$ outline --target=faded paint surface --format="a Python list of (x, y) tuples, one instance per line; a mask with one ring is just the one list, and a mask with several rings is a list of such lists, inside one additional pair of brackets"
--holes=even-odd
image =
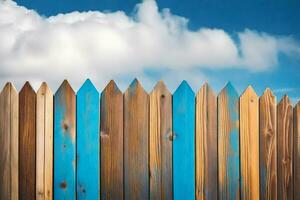
[(90, 80), (88, 79), (83, 85), (80, 89), (77, 94), (77, 98), (76, 102), (77, 106), (77, 169), (77, 200), (85, 199), (89, 199), (94, 200), (99, 199), (100, 195), (100, 164), (99, 153), (100, 148), (99, 127), (99, 94), (94, 86)]
[(240, 160), (239, 159), (239, 97), (236, 91), (230, 83), (221, 91), (218, 97), (218, 156), (219, 164), (218, 162), (219, 170), (219, 189), (218, 193), (220, 199), (240, 199), (240, 195), (239, 178), (240, 180), (239, 164)]
[(76, 140), (75, 142), (76, 134), (76, 123), (75, 119), (76, 107), (75, 103), (76, 101), (76, 97), (74, 92), (67, 81), (64, 81), (56, 93), (54, 99), (54, 199), (75, 199), (76, 197), (75, 187), (76, 183), (75, 181), (76, 179), (75, 175), (76, 169)]

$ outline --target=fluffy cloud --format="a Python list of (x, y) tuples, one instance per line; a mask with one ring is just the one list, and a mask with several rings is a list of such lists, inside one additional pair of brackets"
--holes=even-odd
[(232, 35), (220, 29), (201, 28), (196, 31), (188, 30), (188, 19), (174, 15), (167, 8), (159, 11), (155, 1), (147, 0), (137, 6), (135, 13), (130, 16), (121, 11), (111, 13), (95, 12), (74, 12), (66, 14), (61, 14), (47, 18), (39, 15), (35, 11), (19, 6), (12, 0), (0, 1), (0, 83), (11, 80), (19, 84), (28, 79), (35, 83), (45, 80), (55, 87), (62, 79), (67, 78), (77, 86), (89, 76), (98, 86), (103, 87), (109, 79), (114, 78), (122, 80), (126, 77), (140, 76), (151, 83), (151, 78), (144, 74), (145, 69), (158, 70), (164, 69), (169, 70), (172, 77), (167, 75), (166, 79), (172, 79), (180, 74), (187, 74), (191, 79), (195, 79), (189, 71), (196, 68), (201, 69), (242, 68), (252, 71), (260, 71), (270, 69), (278, 64), (278, 55), (282, 53), (287, 55), (300, 54), (300, 47), (291, 37), (279, 37), (246, 29), (246, 30), (237, 34), (237, 40), (234, 40)]

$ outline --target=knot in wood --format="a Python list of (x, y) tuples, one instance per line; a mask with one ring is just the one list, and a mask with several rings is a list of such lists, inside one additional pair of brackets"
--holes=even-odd
[(66, 189), (67, 185), (68, 184), (64, 181), (60, 184), (60, 188), (65, 189)]

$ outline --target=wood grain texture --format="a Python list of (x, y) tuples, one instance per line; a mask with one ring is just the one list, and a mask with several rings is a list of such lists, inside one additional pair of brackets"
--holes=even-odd
[(46, 83), (42, 83), (37, 93), (37, 99), (36, 114), (37, 118), (36, 121), (36, 129), (37, 133), (36, 140), (36, 200), (49, 200), (53, 199), (53, 191), (52, 187), (53, 183), (53, 94), (49, 87), (48, 87)]
[(300, 193), (298, 190), (298, 188), (300, 184), (300, 102), (298, 102), (295, 107), (294, 110), (294, 200), (300, 200)]
[(240, 199), (240, 195), (239, 178), (240, 180), (239, 166), (240, 162), (239, 157), (239, 97), (236, 91), (232, 85), (228, 83), (218, 96), (218, 185), (218, 198), (223, 200), (224, 199)]
[(100, 199), (100, 156), (100, 136), (99, 131), (100, 121), (99, 94), (97, 90), (88, 78), (82, 86), (77, 93), (76, 107), (77, 115), (77, 174), (76, 178), (77, 182), (77, 200), (96, 200)]
[(183, 81), (177, 89), (173, 95), (173, 129), (174, 133), (173, 150), (173, 180), (174, 200), (188, 199), (191, 200), (195, 199), (195, 95), (194, 93), (186, 81)]
[(260, 123), (259, 121), (260, 137), (260, 199), (265, 200), (277, 200), (277, 144), (276, 107), (276, 97), (272, 93), (270, 89), (266, 89), (262, 96), (260, 97), (259, 106), (259, 117)]
[(76, 182), (76, 116), (76, 97), (74, 92), (69, 83), (65, 80), (55, 94), (54, 101), (54, 187), (54, 199), (76, 199), (76, 192), (75, 188)]
[(7, 83), (3, 89), (0, 95), (0, 199), (14, 200), (18, 199), (18, 145), (18, 94), (15, 88), (11, 83)]
[(241, 199), (250, 200), (256, 200), (260, 198), (259, 191), (260, 187), (259, 186), (259, 109), (258, 111), (259, 106), (258, 102), (259, 98), (251, 86), (249, 86), (241, 96), (240, 99), (240, 149), (241, 177)]
[(150, 97), (150, 145), (150, 164), (150, 199), (156, 200), (163, 199), (167, 200), (173, 198), (172, 191), (172, 95), (161, 80), (155, 87), (153, 91), (151, 92)]
[(117, 86), (114, 81), (110, 81), (110, 82), (104, 90), (101, 95), (101, 199), (123, 199), (124, 192), (123, 191), (123, 149), (123, 95)]
[(217, 100), (216, 96), (208, 84), (204, 84), (201, 88), (197, 94), (196, 99), (196, 200), (212, 200), (217, 199), (218, 181), (218, 151), (217, 147), (218, 143), (217, 136)]
[(149, 199), (149, 166), (148, 162), (149, 158), (149, 152), (148, 148), (149, 144), (149, 97), (140, 84), (137, 80), (134, 80), (126, 91), (124, 97), (124, 174), (125, 198), (126, 200), (137, 199)]
[(28, 82), (26, 83), (19, 93), (19, 198), (27, 200), (28, 199), (35, 199), (36, 195), (36, 94)]
[(293, 108), (289, 99), (287, 96), (284, 96), (277, 106), (277, 129), (278, 143), (277, 141), (278, 147), (278, 165), (277, 163), (278, 171), (278, 199), (285, 200), (293, 199)]
[(114, 81), (110, 81), (104, 90), (101, 95), (101, 161), (101, 199), (123, 199), (123, 135), (123, 94), (119, 89)]

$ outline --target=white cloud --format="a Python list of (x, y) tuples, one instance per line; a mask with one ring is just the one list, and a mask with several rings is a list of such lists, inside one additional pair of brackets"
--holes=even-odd
[[(103, 87), (109, 79), (117, 77), (128, 77), (141, 76), (148, 80), (142, 72), (148, 68), (157, 70), (162, 69), (169, 69), (173, 77), (184, 79), (179, 76), (185, 70), (190, 80), (197, 80), (196, 74), (187, 72), (194, 68), (207, 68), (211, 69), (230, 68), (244, 68), (250, 71), (258, 71), (270, 69), (278, 64), (278, 54), (283, 53), (289, 55), (300, 55), (300, 46), (290, 37), (280, 37), (248, 30), (238, 33), (238, 41), (234, 40), (230, 34), (221, 29), (202, 28), (196, 31), (188, 30), (188, 19), (174, 15), (167, 9), (159, 11), (155, 1), (147, 0), (137, 6), (136, 11), (131, 17), (120, 11), (111, 13), (95, 12), (74, 12), (45, 18), (33, 11), (20, 6), (10, 0), (0, 2), (0, 83), (11, 80), (19, 84), (28, 79), (37, 84), (43, 80), (49, 81), (51, 85), (56, 87), (62, 79), (67, 78), (78, 87), (87, 77), (91, 78), (98, 86)], [(165, 79), (173, 79), (168, 75)]]

